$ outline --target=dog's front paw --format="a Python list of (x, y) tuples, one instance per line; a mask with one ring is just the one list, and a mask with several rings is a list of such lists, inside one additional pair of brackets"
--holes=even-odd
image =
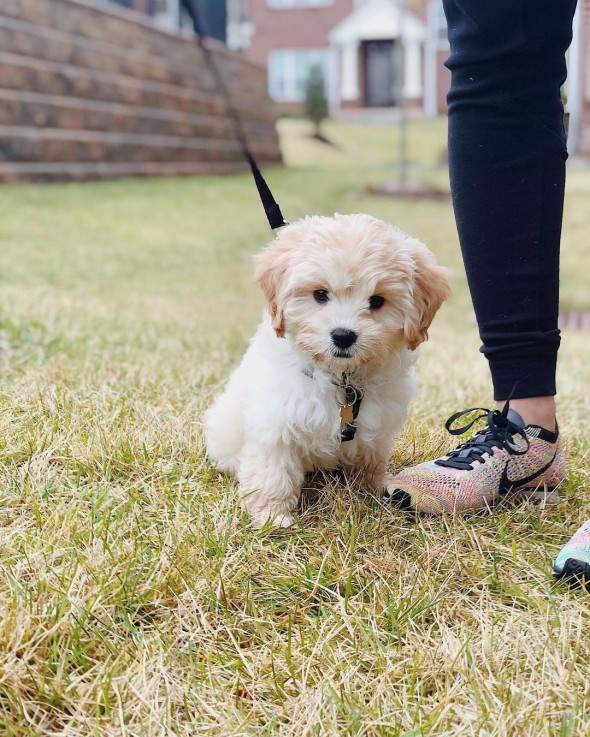
[(272, 519), (272, 523), (273, 527), (279, 527), (286, 528), (290, 527), (295, 524), (296, 520), (294, 516), (290, 514), (282, 514), (278, 515)]
[(252, 517), (252, 525), (258, 529), (263, 527), (267, 524), (275, 528), (288, 528), (295, 524), (296, 518), (292, 515), (288, 513), (281, 513), (274, 515), (269, 514)]

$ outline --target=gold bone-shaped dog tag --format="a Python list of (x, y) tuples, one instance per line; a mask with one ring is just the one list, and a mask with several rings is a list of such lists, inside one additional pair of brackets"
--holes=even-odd
[(340, 406), (340, 425), (343, 429), (347, 424), (352, 422), (354, 418), (353, 415), (353, 406), (351, 403), (350, 405)]

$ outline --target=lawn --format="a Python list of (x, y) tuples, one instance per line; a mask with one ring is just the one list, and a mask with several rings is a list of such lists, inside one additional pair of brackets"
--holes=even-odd
[[(590, 513), (588, 380), (590, 343), (584, 333), (565, 332), (559, 373), (560, 419), (569, 454), (569, 471), (559, 506), (504, 505), (489, 515), (415, 521), (382, 505), (378, 494), (330, 479), (313, 481), (304, 499), (299, 530), (255, 532), (240, 511), (234, 482), (217, 474), (204, 460), (200, 416), (240, 356), (260, 315), (263, 299), (252, 279), (252, 256), (270, 237), (249, 176), (49, 186), (17, 185), (0, 188), (1, 383), (0, 733), (9, 737), (255, 735), (507, 735), (585, 735), (590, 733), (590, 598), (552, 583), (551, 560), (573, 531)], [(457, 239), (449, 202), (396, 201), (366, 195), (366, 186), (396, 177), (397, 142), (395, 129), (332, 124), (325, 129), (338, 149), (309, 140), (303, 123), (283, 120), (281, 131), (288, 166), (267, 173), (287, 220), (309, 213), (365, 211), (393, 222), (424, 241), (455, 272), (453, 296), (437, 317), (419, 361), (420, 396), (391, 458), (394, 470), (452, 447), (442, 425), (457, 409), (490, 403), (489, 383), (458, 255)], [(563, 304), (568, 308), (589, 309), (590, 172), (576, 165), (570, 173), (563, 246)], [(444, 185), (444, 121), (415, 121), (410, 127), (411, 174)]]

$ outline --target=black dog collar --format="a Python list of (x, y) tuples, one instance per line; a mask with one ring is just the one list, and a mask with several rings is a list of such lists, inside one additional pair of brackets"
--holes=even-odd
[(358, 415), (363, 397), (363, 393), (360, 389), (349, 383), (348, 377), (343, 373), (342, 383), (337, 386), (336, 395), (337, 400), (340, 406), (340, 421), (341, 431), (340, 438), (341, 442), (346, 442), (354, 439), (357, 428), (354, 422)]
[[(341, 442), (346, 442), (354, 439), (357, 428), (354, 423), (358, 415), (363, 397), (363, 392), (357, 387), (350, 383), (348, 376), (343, 374), (340, 382), (333, 382), (336, 387), (336, 399), (340, 409), (340, 423), (341, 431), (340, 438)], [(311, 366), (302, 368), (302, 372), (312, 380), (314, 377), (314, 368), (312, 364)]]

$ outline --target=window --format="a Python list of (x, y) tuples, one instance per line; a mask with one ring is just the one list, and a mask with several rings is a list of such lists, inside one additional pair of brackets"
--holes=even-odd
[(286, 49), (271, 52), (269, 56), (268, 73), (269, 94), (277, 101), (291, 101), (295, 102), (302, 101), (305, 97), (305, 88), (310, 69), (314, 66), (318, 65), (322, 68), (325, 80), (327, 78), (328, 56), (328, 49)]
[(274, 8), (307, 8), (328, 6), (333, 4), (334, 0), (268, 0), (269, 7)]

